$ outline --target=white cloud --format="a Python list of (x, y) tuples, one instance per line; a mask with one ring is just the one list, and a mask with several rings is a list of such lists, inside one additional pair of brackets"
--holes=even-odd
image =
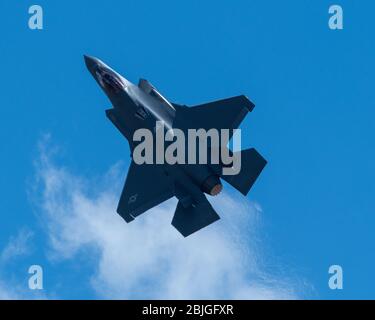
[(5, 277), (3, 273), (3, 269), (6, 264), (12, 260), (18, 257), (26, 255), (29, 253), (30, 249), (29, 241), (34, 234), (28, 229), (24, 228), (19, 231), (17, 235), (11, 237), (6, 245), (0, 253), (0, 273), (1, 277), (0, 282), (0, 300), (19, 299), (21, 296), (13, 286), (10, 281), (6, 281)]
[(33, 236), (33, 232), (27, 228), (21, 228), (16, 236), (12, 236), (3, 250), (0, 255), (0, 261), (3, 263), (7, 262), (12, 259), (30, 254), (31, 250), (31, 240)]
[(0, 282), (0, 300), (4, 300), (17, 299), (18, 297), (9, 287), (4, 284), (5, 283)]
[(23, 281), (24, 283), (19, 282), (21, 281), (16, 281), (15, 282), (13, 278), (11, 281), (0, 281), (0, 300), (39, 300), (54, 299), (58, 298), (54, 295), (48, 295), (44, 291), (40, 290), (33, 290), (29, 289), (27, 285), (27, 281)]
[(183, 238), (170, 224), (176, 204), (176, 200), (170, 200), (146, 213), (129, 224), (116, 214), (116, 208), (124, 176), (119, 165), (113, 167), (105, 176), (94, 181), (75, 176), (66, 169), (53, 164), (43, 148), (38, 166), (38, 176), (41, 189), (41, 217), (45, 224), (51, 247), (51, 256), (55, 259), (70, 259), (74, 263), (74, 258), (89, 251), (91, 260), (94, 255), (96, 271), (91, 278), (92, 286), (100, 298), (177, 299), (282, 299), (297, 298), (295, 284), (288, 279), (280, 279), (265, 272), (261, 262), (260, 242), (257, 238), (258, 223), (261, 213), (260, 206), (250, 202), (240, 195), (221, 194), (212, 201), (222, 219), (203, 230), (198, 232), (187, 238)]
[(27, 275), (27, 270), (23, 271), (26, 272), (22, 275), (12, 272), (14, 260), (22, 258), (31, 254), (32, 250), (32, 242), (34, 234), (33, 231), (26, 227), (22, 227), (15, 236), (11, 236), (8, 242), (0, 253), (0, 300), (36, 299), (46, 299), (47, 297), (42, 291), (36, 290), (30, 290), (28, 286)]

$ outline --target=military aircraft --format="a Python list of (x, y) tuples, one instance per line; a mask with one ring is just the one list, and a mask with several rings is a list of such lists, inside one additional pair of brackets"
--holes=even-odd
[[(118, 205), (117, 212), (128, 223), (146, 211), (174, 196), (179, 200), (171, 223), (182, 235), (186, 237), (220, 219), (204, 194), (217, 195), (222, 189), (221, 178), (227, 182), (243, 194), (247, 194), (265, 166), (267, 162), (254, 148), (239, 151), (241, 158), (241, 171), (235, 175), (223, 175), (222, 171), (223, 163), (215, 164), (209, 162), (205, 164), (136, 164), (133, 157), (128, 172)], [(97, 58), (84, 55), (87, 68), (111, 101), (113, 107), (105, 111), (109, 119), (128, 141), (132, 156), (138, 142), (134, 140), (133, 136), (137, 129), (144, 128), (155, 130), (155, 121), (163, 121), (167, 130), (178, 128), (185, 132), (190, 129), (237, 129), (247, 113), (252, 111), (255, 105), (243, 95), (190, 107), (168, 101), (147, 80), (141, 79), (137, 85), (133, 84)], [(219, 146), (220, 149), (228, 146)]]

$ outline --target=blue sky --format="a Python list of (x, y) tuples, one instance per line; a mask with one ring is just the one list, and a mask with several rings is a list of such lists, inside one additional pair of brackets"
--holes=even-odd
[[(44, 31), (28, 30), (28, 8), (35, 2), (3, 0), (0, 5), (2, 15), (0, 36), (1, 82), (0, 152), (1, 156), (0, 203), (1, 222), (0, 247), (4, 248), (25, 228), (34, 235), (27, 241), (28, 251), (4, 262), (0, 268), (0, 281), (21, 292), (28, 279), (27, 270), (30, 263), (43, 265), (45, 273), (45, 295), (66, 298), (92, 298), (103, 297), (93, 289), (93, 276), (97, 271), (96, 254), (89, 250), (71, 259), (55, 257), (62, 253), (53, 246), (47, 222), (38, 202), (38, 164), (41, 152), (38, 145), (46, 134), (50, 135), (48, 144), (59, 148), (54, 168), (64, 168), (71, 176), (85, 177), (91, 181), (99, 181), (112, 166), (122, 160), (123, 169), (127, 167), (129, 156), (127, 144), (106, 118), (104, 112), (109, 106), (109, 102), (86, 69), (81, 55), (86, 54), (97, 56), (134, 83), (141, 77), (148, 79), (171, 101), (192, 105), (245, 93), (257, 106), (242, 124), (242, 140), (244, 147), (255, 146), (270, 163), (247, 198), (262, 207), (261, 224), (258, 228), (264, 271), (309, 285), (299, 287), (298, 297), (331, 299), (350, 298), (374, 298), (375, 291), (373, 287), (375, 206), (373, 200), (375, 151), (373, 142), (375, 94), (373, 89), (375, 68), (374, 26), (372, 22), (375, 6), (372, 1), (335, 1), (344, 8), (344, 30), (334, 32), (328, 28), (328, 11), (331, 1), (192, 1), (106, 1), (93, 5), (91, 1), (37, 1), (44, 8)], [(334, 264), (342, 265), (344, 272), (344, 290), (334, 292), (328, 288), (328, 267)], [(124, 178), (125, 170), (120, 171), (119, 181)]]

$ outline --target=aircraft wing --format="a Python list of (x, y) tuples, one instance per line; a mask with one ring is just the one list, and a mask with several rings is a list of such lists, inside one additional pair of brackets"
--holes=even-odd
[(134, 218), (140, 215), (151, 208), (171, 198), (174, 194), (173, 184), (168, 176), (165, 175), (160, 166), (156, 165), (146, 165), (148, 164), (138, 165), (132, 160), (118, 206), (117, 211), (124, 219), (127, 223), (135, 219)]
[[(180, 120), (186, 122), (189, 128), (197, 129), (201, 128), (208, 130), (212, 128), (219, 129), (236, 129), (240, 124), (249, 111), (251, 112), (255, 106), (245, 95), (241, 95), (234, 97), (225, 99), (189, 107), (178, 106), (177, 121)], [(231, 137), (233, 132), (229, 132)]]

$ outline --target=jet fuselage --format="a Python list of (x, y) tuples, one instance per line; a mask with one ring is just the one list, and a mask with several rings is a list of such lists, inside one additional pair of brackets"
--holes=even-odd
[[(221, 179), (226, 181), (243, 194), (246, 195), (257, 179), (267, 162), (254, 148), (234, 152), (230, 151), (227, 145), (229, 140), (249, 111), (253, 111), (254, 105), (246, 96), (242, 95), (190, 107), (170, 102), (161, 95), (147, 80), (141, 79), (138, 85), (133, 84), (97, 58), (85, 56), (85, 61), (89, 71), (112, 103), (112, 108), (106, 110), (106, 115), (110, 120), (129, 142), (132, 158), (125, 183), (117, 209), (118, 213), (129, 223), (144, 212), (174, 196), (179, 200), (171, 224), (185, 237), (221, 219), (203, 193), (216, 196), (222, 189)], [(190, 130), (197, 131), (232, 132), (224, 142), (220, 140), (219, 144), (213, 144), (212, 140), (201, 149), (191, 152), (186, 143), (184, 147), (185, 153), (192, 154), (197, 157), (205, 153), (208, 157), (209, 151), (224, 150), (236, 157), (241, 165), (238, 171), (234, 170), (235, 166), (229, 167), (225, 161), (214, 163), (210, 162), (176, 163), (137, 163), (135, 154), (142, 142), (134, 138), (139, 129), (145, 129), (152, 133), (151, 145), (160, 148), (156, 140), (160, 131), (158, 127), (159, 122), (163, 124), (163, 134), (172, 133), (173, 139), (179, 128), (185, 137)], [(166, 149), (173, 144), (172, 139), (162, 145), (161, 152), (165, 153)], [(158, 149), (153, 148), (153, 153), (157, 155)]]
[[(147, 80), (141, 79), (138, 86), (132, 83), (100, 60), (93, 57), (85, 56), (85, 61), (88, 68), (91, 73), (111, 102), (114, 108), (118, 110), (124, 116), (116, 120), (123, 131), (126, 130), (132, 134), (138, 129), (145, 128), (155, 132), (155, 126), (157, 121), (163, 121), (166, 130), (172, 130), (176, 112), (175, 107), (154, 88)], [(220, 180), (209, 166), (200, 164), (193, 165), (187, 164), (183, 164), (169, 168), (168, 164), (165, 164), (163, 169), (166, 174), (171, 176), (176, 179), (186, 179), (186, 174), (193, 183), (198, 185), (202, 191), (210, 195), (217, 195), (223, 189)], [(190, 189), (187, 185), (183, 184), (185, 189)], [(128, 104), (130, 98), (133, 103)], [(186, 190), (187, 193), (192, 190)], [(164, 145), (167, 147), (168, 143)]]

